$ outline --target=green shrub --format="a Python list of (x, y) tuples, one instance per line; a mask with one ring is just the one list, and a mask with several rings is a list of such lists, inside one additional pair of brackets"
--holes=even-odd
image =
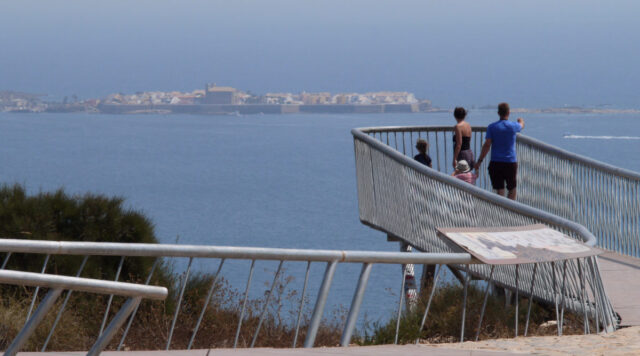
[[(4, 185), (0, 188), (0, 236), (6, 238), (59, 241), (109, 242), (134, 243), (157, 243), (153, 225), (149, 219), (140, 213), (124, 207), (122, 198), (91, 194), (71, 196), (60, 189), (52, 193), (40, 193), (29, 196), (23, 186), (17, 184), (12, 186)], [(90, 278), (114, 279), (121, 257), (101, 256), (90, 256), (81, 276)], [(125, 258), (121, 274), (120, 280), (144, 280), (153, 263), (153, 258), (131, 258)], [(83, 258), (82, 256), (73, 256), (53, 255), (47, 266), (47, 271), (58, 274), (75, 275)], [(40, 272), (45, 256), (29, 254), (12, 254), (6, 268), (19, 270)], [(169, 275), (165, 265), (155, 271), (156, 280), (169, 281)]]

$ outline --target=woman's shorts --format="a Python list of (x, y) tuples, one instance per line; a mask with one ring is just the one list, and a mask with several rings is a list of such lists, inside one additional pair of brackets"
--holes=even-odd
[(472, 151), (473, 150), (467, 149), (469, 150), (464, 150), (460, 151), (458, 157), (457, 156), (457, 161), (464, 160), (466, 160), (469, 165), (471, 169), (474, 169), (475, 163), (474, 155)]
[(497, 162), (491, 161), (488, 167), (489, 174), (492, 184), (493, 189), (498, 190), (505, 188), (505, 182), (508, 190), (512, 190), (516, 188), (517, 184), (516, 180), (517, 174), (517, 170), (518, 166), (517, 162), (510, 163), (508, 162)]

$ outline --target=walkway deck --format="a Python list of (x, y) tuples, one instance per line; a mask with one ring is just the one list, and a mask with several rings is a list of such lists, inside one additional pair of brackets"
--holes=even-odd
[(622, 320), (621, 326), (640, 326), (640, 259), (625, 256), (612, 252), (605, 252), (598, 259), (605, 289), (613, 305), (614, 310), (621, 316)]
[[(123, 352), (105, 351), (100, 354), (104, 356), (226, 356), (272, 356), (279, 355), (288, 356), (315, 355), (352, 356), (421, 356), (428, 354), (447, 356), (499, 356), (524, 355), (530, 353), (487, 350), (468, 350), (422, 345), (385, 345), (383, 346), (348, 347), (338, 347), (303, 349), (305, 348), (287, 349), (261, 348), (247, 349), (218, 349), (158, 351), (139, 351)], [(29, 352), (20, 352), (17, 356), (81, 356), (87, 354), (80, 352), (49, 352), (45, 353)]]

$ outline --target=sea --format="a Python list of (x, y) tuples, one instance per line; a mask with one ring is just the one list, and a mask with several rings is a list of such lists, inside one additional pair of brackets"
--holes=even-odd
[[(31, 194), (63, 188), (70, 194), (98, 193), (123, 197), (127, 207), (143, 212), (153, 221), (157, 237), (162, 243), (293, 248), (398, 251), (398, 243), (387, 242), (385, 235), (361, 224), (358, 215), (352, 128), (391, 125), (454, 125), (451, 113), (340, 115), (308, 114), (233, 116), (161, 115), (46, 114), (0, 113), (0, 183), (23, 183)], [(605, 115), (563, 114), (521, 114), (526, 121), (525, 134), (576, 153), (635, 171), (640, 171), (640, 115), (626, 114)], [(390, 318), (397, 306), (401, 281), (400, 266), (376, 265), (372, 272), (359, 323), (361, 327)], [(350, 303), (360, 270), (359, 265), (339, 265), (332, 287), (325, 317), (340, 320)], [(305, 263), (284, 263), (288, 294), (281, 296), (288, 316), (292, 317), (304, 276)], [(250, 296), (261, 299), (268, 291), (277, 263), (258, 261)], [(227, 261), (222, 274), (232, 287), (243, 293), (249, 269), (250, 261)], [(305, 310), (309, 315), (324, 271), (324, 264), (314, 263), (312, 269)], [(473, 125), (485, 125), (497, 119), (494, 111), (472, 110), (467, 119)], [(195, 260), (191, 273), (213, 273), (217, 267), (218, 260)], [(175, 259), (172, 263), (177, 273), (186, 270), (186, 259)]]

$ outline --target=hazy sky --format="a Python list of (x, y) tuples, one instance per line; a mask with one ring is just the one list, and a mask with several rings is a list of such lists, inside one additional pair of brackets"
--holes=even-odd
[(173, 1), (151, 0), (69, 1), (5, 1), (0, 1), (0, 88), (57, 95), (102, 96), (112, 92), (133, 92), (141, 90), (190, 90), (203, 87), (206, 81), (261, 93), (272, 91), (333, 91), (409, 90), (441, 106), (462, 105), (482, 105), (507, 100), (518, 106), (540, 106), (612, 104), (622, 107), (640, 107), (640, 1), (334, 1)]

